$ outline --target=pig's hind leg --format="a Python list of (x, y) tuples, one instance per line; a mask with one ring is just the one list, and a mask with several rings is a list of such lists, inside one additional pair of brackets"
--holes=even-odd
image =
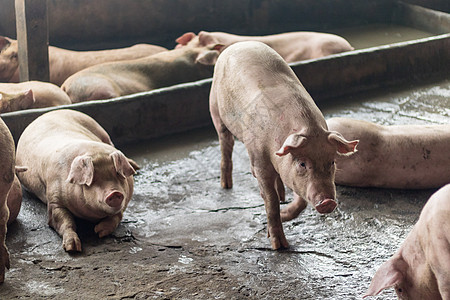
[(8, 192), (7, 186), (3, 186), (0, 190), (1, 197), (0, 204), (1, 202), (0, 211), (0, 283), (4, 282), (5, 274), (5, 268), (10, 268), (10, 259), (8, 250), (5, 242), (6, 238), (7, 227), (7, 223), (9, 215), (9, 211), (7, 205), (7, 200), (6, 200)]
[(48, 207), (48, 222), (51, 227), (54, 228), (63, 239), (63, 247), (65, 251), (70, 252), (82, 252), (81, 242), (77, 233), (76, 232), (76, 224), (74, 219), (71, 213), (64, 207), (53, 205), (49, 202)]
[(231, 189), (233, 184), (232, 179), (232, 155), (234, 144), (234, 138), (232, 134), (225, 125), (220, 118), (216, 109), (212, 105), (211, 110), (211, 116), (216, 130), (218, 135), (221, 151), (221, 184), (222, 188), (227, 189)]

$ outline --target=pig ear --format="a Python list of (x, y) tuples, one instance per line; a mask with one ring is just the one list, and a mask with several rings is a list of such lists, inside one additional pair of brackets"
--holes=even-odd
[(181, 36), (179, 37), (175, 40), (178, 44), (185, 45), (190, 41), (196, 36), (195, 33), (191, 32), (186, 32), (188, 33), (185, 33)]
[(10, 44), (11, 43), (9, 39), (3, 36), (0, 36), (0, 50), (4, 50), (3, 49), (8, 47)]
[(199, 39), (199, 44), (203, 46), (205, 46), (213, 44), (217, 44), (219, 43), (218, 39), (214, 37), (211, 33), (203, 31), (200, 31), (198, 35)]
[(20, 105), (22, 109), (26, 109), (32, 107), (32, 106), (35, 102), (36, 101), (33, 93), (31, 89), (24, 92), (23, 97), (21, 100)]
[(85, 184), (89, 187), (92, 183), (94, 175), (94, 167), (93, 162), (91, 157), (87, 155), (81, 155), (83, 156), (78, 156), (73, 160), (69, 174), (65, 182), (82, 185)]
[(130, 163), (128, 159), (123, 153), (119, 151), (116, 151), (112, 153), (111, 152), (110, 156), (113, 160), (114, 166), (115, 166), (116, 172), (124, 178), (136, 174), (136, 172), (132, 165)]
[(15, 166), (15, 171), (16, 175), (18, 173), (24, 172), (28, 170), (28, 167), (26, 166)]
[(222, 49), (223, 49), (224, 45), (218, 44), (217, 44), (213, 46), (208, 50), (204, 51), (199, 54), (195, 61), (195, 63), (200, 63), (204, 65), (215, 65), (216, 62)]
[(358, 145), (359, 141), (360, 140), (347, 141), (340, 133), (336, 132), (330, 132), (329, 136), (328, 137), (329, 142), (337, 146), (337, 153), (343, 155), (351, 155), (357, 152), (356, 146)]
[(298, 149), (304, 146), (307, 140), (305, 136), (298, 133), (294, 133), (294, 134), (289, 135), (282, 146), (275, 154), (279, 156), (283, 156), (288, 154), (289, 153), (294, 149)]
[(383, 290), (387, 288), (394, 287), (402, 283), (404, 279), (404, 276), (402, 270), (407, 267), (406, 262), (401, 258), (392, 258), (386, 262), (379, 268), (374, 276), (368, 289), (366, 293), (363, 297), (374, 296), (378, 294)]

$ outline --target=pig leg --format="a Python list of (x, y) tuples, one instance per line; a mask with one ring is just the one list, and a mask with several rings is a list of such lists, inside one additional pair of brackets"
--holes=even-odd
[(278, 176), (275, 182), (275, 185), (277, 192), (278, 197), (280, 202), (284, 202), (285, 200), (285, 188), (280, 176)]
[(232, 179), (232, 155), (234, 144), (234, 138), (231, 132), (226, 128), (224, 124), (219, 124), (217, 130), (220, 144), (221, 152), (221, 184), (222, 188), (227, 189), (231, 189), (233, 184)]
[(278, 173), (277, 175), (274, 169), (273, 172), (268, 172), (266, 168), (255, 168), (255, 173), (259, 184), (261, 195), (264, 200), (268, 223), (268, 237), (270, 237), (271, 245), (274, 250), (282, 248), (288, 248), (289, 246), (284, 233), (281, 221), (280, 212), (280, 204), (278, 192), (275, 187), (277, 179)]
[(9, 269), (10, 267), (10, 262), (9, 253), (5, 242), (6, 238), (7, 227), (7, 223), (9, 216), (9, 211), (7, 205), (7, 201), (6, 197), (9, 191), (3, 187), (0, 191), (1, 198), (0, 203), (2, 203), (0, 209), (0, 283), (4, 282), (5, 274), (5, 267)]
[(79, 237), (76, 232), (76, 226), (75, 221), (70, 211), (63, 207), (58, 206), (49, 202), (48, 209), (48, 222), (50, 226), (54, 228), (63, 239), (63, 247), (65, 251), (70, 252), (75, 252), (73, 251), (82, 252), (81, 243)]
[(121, 221), (123, 216), (123, 212), (121, 212), (117, 214), (106, 218), (101, 221), (95, 226), (94, 231), (98, 234), (100, 238), (104, 237), (112, 233), (117, 227)]
[(294, 192), (294, 197), (293, 201), (286, 206), (281, 212), (281, 218), (282, 222), (288, 221), (293, 219), (297, 217), (307, 206), (307, 201), (306, 201)]

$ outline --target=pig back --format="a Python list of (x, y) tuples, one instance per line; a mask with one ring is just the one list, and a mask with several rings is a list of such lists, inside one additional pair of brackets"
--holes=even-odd
[(281, 56), (268, 46), (260, 42), (249, 41), (235, 43), (223, 51), (219, 57), (215, 67), (213, 84), (211, 92), (213, 96), (211, 106), (217, 106), (220, 117), (230, 131), (241, 140), (244, 130), (254, 127), (253, 134), (261, 133), (276, 127), (281, 131), (290, 130), (294, 127), (317, 126), (326, 127), (323, 116), (293, 71), (281, 57)]

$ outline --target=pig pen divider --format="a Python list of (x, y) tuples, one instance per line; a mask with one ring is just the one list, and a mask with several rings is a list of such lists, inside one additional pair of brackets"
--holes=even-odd
[[(289, 64), (316, 102), (399, 85), (416, 84), (426, 81), (449, 77), (450, 71), (447, 67), (450, 63), (450, 33), (411, 41), (347, 52), (317, 59)], [(33, 109), (2, 114), (1, 116), (11, 131), (16, 143), (26, 126), (43, 113), (56, 109), (74, 109), (90, 115), (108, 132), (116, 145), (133, 143), (212, 125), (209, 113), (209, 94), (212, 78), (181, 84), (146, 92), (105, 100), (92, 101), (50, 108)]]

